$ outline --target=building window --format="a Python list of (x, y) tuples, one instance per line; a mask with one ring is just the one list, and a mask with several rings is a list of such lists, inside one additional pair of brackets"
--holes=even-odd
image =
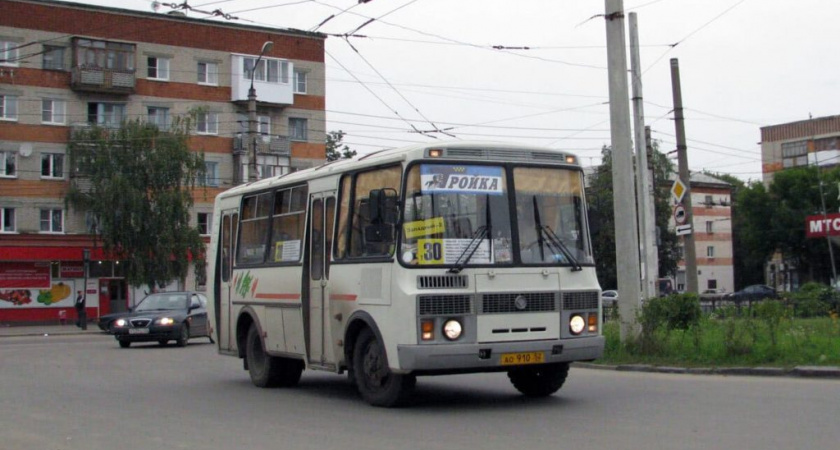
[(42, 99), (42, 123), (49, 124), (62, 125), (66, 123), (66, 102), (62, 100), (48, 99)]
[(807, 153), (808, 155), (808, 145), (807, 141), (799, 141), (795, 142), (781, 143), (783, 162), (783, 167), (787, 168), (806, 165), (808, 164)]
[(211, 230), (212, 222), (212, 213), (197, 213), (197, 220), (198, 230), (201, 235), (209, 235)]
[(41, 154), (41, 177), (44, 178), (63, 179), (63, 166), (64, 154), (46, 153)]
[(19, 44), (15, 42), (9, 41), (0, 41), (0, 66), (18, 66), (18, 48)]
[(15, 212), (14, 208), (0, 208), (0, 232), (15, 232)]
[(199, 84), (214, 85), (218, 85), (218, 66), (216, 63), (202, 62), (198, 62), (197, 65), (198, 80), (197, 80)]
[(307, 135), (308, 123), (307, 119), (297, 118), (289, 118), (289, 136), (291, 140), (296, 141), (307, 141)]
[(213, 187), (219, 186), (219, 162), (205, 161), (205, 171), (203, 177), (197, 180), (197, 184), (202, 185)]
[(157, 126), (159, 130), (168, 131), (170, 124), (169, 108), (161, 107), (147, 107), (148, 123)]
[(708, 281), (707, 279), (707, 289), (717, 289), (717, 280), (713, 279), (709, 279)]
[(257, 172), (260, 179), (268, 178), (288, 173), (288, 158), (275, 155), (266, 154), (268, 155), (257, 155)]
[(704, 200), (704, 204), (706, 208), (712, 208), (712, 207), (714, 203), (712, 195), (706, 195)]
[(8, 95), (2, 94), (4, 95), (0, 95), (0, 120), (17, 120), (17, 96)]
[(301, 94), (307, 94), (307, 73), (303, 71), (295, 70), (294, 73), (294, 93)]
[[(254, 71), (253, 78), (256, 81), (275, 83), (281, 83), (285, 84), (289, 83), (289, 65), (288, 61), (284, 61), (272, 59), (263, 58)], [(243, 58), (243, 79), (251, 80), (251, 71), (257, 58)]]
[(59, 233), (63, 232), (63, 210), (59, 209), (42, 209), (40, 212), (40, 231), (47, 233)]
[(218, 114), (214, 112), (201, 112), (197, 114), (196, 121), (196, 130), (198, 134), (210, 134), (214, 135), (218, 134)]
[(0, 176), (5, 177), (12, 177), (16, 176), (16, 152), (10, 151), (0, 151)]
[(706, 233), (711, 234), (713, 234), (713, 221), (707, 221), (705, 222), (706, 228)]
[(65, 70), (64, 60), (65, 48), (63, 47), (44, 45), (42, 64), (43, 69), (48, 70)]
[(708, 258), (714, 258), (715, 256), (715, 250), (714, 246), (707, 246), (707, 250), (706, 254)]
[(147, 57), (148, 65), (147, 77), (150, 79), (169, 81), (169, 65), (170, 61), (168, 58), (154, 57)]
[(89, 123), (108, 128), (119, 128), (125, 118), (125, 104), (109, 103), (88, 103), (88, 119)]

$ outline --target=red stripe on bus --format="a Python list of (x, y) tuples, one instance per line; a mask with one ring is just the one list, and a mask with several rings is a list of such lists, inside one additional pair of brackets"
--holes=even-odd
[(261, 299), (284, 300), (300, 300), (300, 294), (275, 293), (259, 293), (253, 297)]
[(331, 294), (330, 296), (330, 300), (341, 301), (356, 301), (357, 297), (357, 295), (351, 294)]

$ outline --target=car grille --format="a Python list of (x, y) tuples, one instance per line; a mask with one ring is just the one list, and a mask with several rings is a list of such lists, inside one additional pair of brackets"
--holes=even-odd
[(130, 322), (133, 327), (137, 327), (141, 328), (148, 327), (151, 321), (151, 319), (145, 318), (141, 319), (134, 319), (130, 320)]
[(589, 310), (598, 308), (598, 291), (589, 291), (587, 292), (569, 292), (563, 293), (563, 310)]
[(424, 295), (419, 297), (419, 316), (455, 315), (468, 314), (472, 313), (472, 296), (468, 295)]
[[(482, 297), (482, 308), (481, 312), (485, 314), (506, 313), (531, 312), (545, 312), (556, 311), (557, 300), (557, 294), (552, 292), (530, 292), (521, 294), (515, 293), (506, 293), (484, 294)], [(525, 300), (525, 307), (522, 309), (517, 308), (515, 299), (521, 295)]]

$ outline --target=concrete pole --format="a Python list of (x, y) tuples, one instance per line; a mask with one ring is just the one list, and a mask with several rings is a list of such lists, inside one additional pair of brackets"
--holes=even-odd
[[(249, 166), (248, 177), (249, 181), (255, 181), (258, 179), (257, 174), (257, 142), (258, 126), (256, 104), (256, 92), (252, 82), (248, 95), (248, 149), (250, 149), (249, 156)], [(256, 67), (251, 71), (256, 70)]]
[(612, 167), (614, 203), (617, 274), (619, 297), (620, 332), (622, 341), (637, 334), (636, 312), (640, 304), (640, 282), (639, 245), (637, 229), (636, 199), (633, 172), (629, 95), (627, 75), (623, 0), (605, 0), (605, 8), (611, 129)]
[(683, 199), (683, 203), (686, 213), (686, 223), (692, 226), (691, 232), (683, 236), (685, 261), (686, 265), (686, 292), (699, 293), (698, 286), (696, 250), (694, 235), (694, 231), (690, 176), (687, 157), (687, 150), (682, 102), (678, 59), (671, 58), (671, 72), (675, 122), (678, 158), (679, 174), (680, 180), (687, 186)]
[(650, 126), (645, 126), (645, 139), (647, 162), (648, 166), (646, 169), (648, 175), (647, 178), (646, 192), (648, 197), (645, 214), (648, 219), (649, 231), (652, 234), (648, 237), (652, 243), (651, 249), (648, 253), (650, 266), (654, 268), (654, 272), (655, 278), (652, 278), (653, 286), (651, 293), (652, 296), (659, 296), (659, 289), (658, 280), (659, 276), (658, 257), (658, 247), (659, 239), (656, 222), (655, 176), (654, 169), (654, 154), (651, 136), (651, 130)]
[(636, 185), (638, 200), (638, 225), (640, 230), (642, 279), (641, 290), (642, 298), (647, 299), (656, 296), (656, 281), (658, 277), (658, 268), (654, 210), (650, 197), (647, 152), (647, 142), (645, 131), (641, 71), (637, 17), (636, 13), (630, 12), (629, 17), (629, 27), (631, 66), (631, 81), (633, 97), (634, 134), (635, 154)]

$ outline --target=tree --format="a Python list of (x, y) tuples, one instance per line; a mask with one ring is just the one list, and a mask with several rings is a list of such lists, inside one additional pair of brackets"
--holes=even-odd
[(188, 272), (190, 257), (197, 268), (204, 253), (204, 246), (197, 229), (190, 226), (190, 210), (197, 178), (204, 173), (204, 155), (192, 152), (187, 148), (191, 120), (176, 118), (168, 131), (162, 131), (155, 125), (137, 120), (125, 122), (119, 129), (111, 130), (96, 126), (73, 132), (68, 149), (71, 166), (76, 171), (66, 199), (68, 204), (97, 218), (96, 237), (101, 240), (104, 249), (127, 263), (126, 281), (134, 287), (145, 285), (162, 287), (175, 279), (184, 279)]
[(355, 150), (350, 150), (349, 146), (342, 142), (345, 135), (343, 131), (340, 130), (336, 131), (327, 132), (326, 139), (326, 161), (332, 161), (344, 158), (353, 158), (357, 153)]
[[(612, 166), (611, 149), (605, 145), (602, 149), (602, 163), (591, 177), (587, 189), (594, 254), (599, 282), (602, 287), (617, 286), (617, 273), (615, 247), (615, 237), (614, 200), (612, 184)], [(673, 165), (666, 156), (658, 151), (658, 145), (655, 141), (652, 162), (654, 169), (655, 222), (659, 232), (658, 258), (660, 275), (675, 275), (679, 258), (678, 251), (678, 236), (667, 227), (671, 212), (669, 204), (670, 195), (668, 177), (673, 171)]]

